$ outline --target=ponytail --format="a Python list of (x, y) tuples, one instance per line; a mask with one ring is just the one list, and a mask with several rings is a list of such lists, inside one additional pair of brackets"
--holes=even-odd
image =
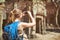
[(14, 22), (16, 18), (19, 18), (21, 13), (22, 13), (22, 11), (18, 9), (13, 9), (10, 13), (8, 18), (8, 22)]

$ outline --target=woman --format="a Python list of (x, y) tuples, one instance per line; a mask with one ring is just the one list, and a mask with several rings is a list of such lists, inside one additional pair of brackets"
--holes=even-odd
[[(23, 29), (29, 27), (31, 27), (35, 25), (35, 21), (33, 17), (32, 16), (30, 11), (27, 11), (27, 13), (29, 16), (32, 22), (30, 23), (21, 22), (22, 17), (26, 15), (20, 10), (18, 9), (14, 9), (11, 11), (10, 18), (10, 22), (13, 22), (4, 28), (6, 33), (7, 31), (9, 35), (10, 35), (9, 40), (24, 40), (23, 37), (24, 39), (23, 35), (24, 35)], [(17, 35), (18, 35), (18, 36), (17, 37)]]

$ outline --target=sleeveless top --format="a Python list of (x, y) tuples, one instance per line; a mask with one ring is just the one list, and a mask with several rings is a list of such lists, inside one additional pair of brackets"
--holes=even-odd
[[(12, 23), (8, 25), (7, 24), (4, 28), (4, 31), (7, 32), (9, 37), (8, 36), (9, 40), (18, 40), (16, 39), (18, 36), (18, 25), (20, 22), (21, 21), (16, 21)], [(17, 39), (19, 40), (23, 40), (23, 37), (19, 38), (21, 39)]]

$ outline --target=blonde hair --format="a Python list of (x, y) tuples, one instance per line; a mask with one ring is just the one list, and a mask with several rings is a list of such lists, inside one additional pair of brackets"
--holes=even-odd
[(22, 12), (21, 10), (17, 9), (13, 9), (10, 13), (8, 17), (8, 22), (14, 22), (16, 18), (19, 18)]

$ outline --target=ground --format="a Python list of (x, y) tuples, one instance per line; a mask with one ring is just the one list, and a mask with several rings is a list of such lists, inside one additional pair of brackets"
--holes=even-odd
[(51, 32), (47, 32), (49, 33), (43, 35), (39, 34), (36, 34), (36, 37), (32, 39), (29, 40), (60, 40), (60, 33)]

